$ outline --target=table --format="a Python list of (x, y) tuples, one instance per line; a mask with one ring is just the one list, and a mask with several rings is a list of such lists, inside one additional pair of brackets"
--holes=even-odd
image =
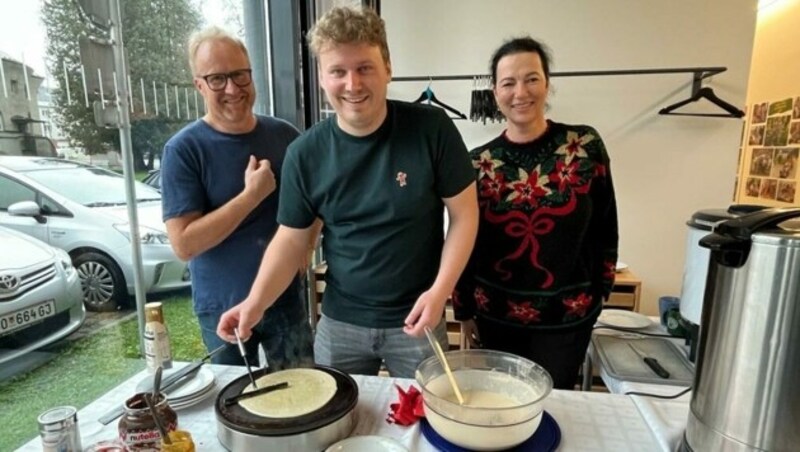
[(616, 272), (614, 284), (608, 299), (604, 302), (604, 307), (619, 308), (639, 312), (642, 286), (642, 282), (640, 278), (634, 274), (631, 270), (627, 268)]
[[(675, 445), (681, 441), (686, 427), (690, 407), (691, 391), (675, 399), (659, 399), (645, 396), (629, 395), (639, 411), (654, 433), (659, 444), (660, 450), (667, 451), (675, 450)], [(596, 368), (605, 385), (612, 394), (624, 395), (633, 392), (666, 396), (674, 395), (688, 388), (678, 385), (643, 383), (625, 380), (611, 376), (608, 371), (604, 368), (602, 360), (596, 359), (595, 352), (591, 343), (583, 367), (583, 390), (587, 391), (591, 388), (592, 369)], [(666, 334), (666, 330), (660, 323), (658, 317), (649, 317), (653, 322), (651, 326), (640, 331), (649, 333)], [(617, 331), (600, 328), (596, 328), (593, 334), (626, 334)], [(683, 343), (682, 339), (674, 338), (673, 342), (679, 345)]]
[[(617, 394), (554, 390), (544, 403), (544, 408), (554, 417), (562, 431), (562, 440), (558, 451), (599, 451), (634, 452), (662, 450), (666, 452), (673, 450), (677, 442), (665, 436), (659, 428), (661, 422), (685, 422), (687, 416), (679, 416), (673, 411), (658, 411), (655, 416), (647, 404), (638, 403), (635, 397)], [(389, 404), (397, 399), (395, 383), (405, 389), (416, 382), (409, 379), (353, 375), (359, 389), (359, 398), (355, 411), (357, 424), (351, 436), (372, 434), (395, 438), (411, 451), (430, 452), (436, 451), (421, 434), (419, 424), (403, 427), (385, 422)], [(217, 392), (229, 382), (244, 374), (244, 368), (234, 366), (208, 365), (215, 375), (217, 386), (210, 396), (198, 404), (178, 411), (180, 429), (190, 430), (199, 451), (225, 451), (217, 439), (216, 422), (213, 408)], [(134, 393), (136, 384), (144, 378), (152, 378), (146, 371), (141, 371), (78, 412), (79, 426), (84, 448), (98, 441), (116, 438), (117, 421), (103, 427), (96, 419)], [(39, 438), (34, 438), (18, 451), (41, 451)]]

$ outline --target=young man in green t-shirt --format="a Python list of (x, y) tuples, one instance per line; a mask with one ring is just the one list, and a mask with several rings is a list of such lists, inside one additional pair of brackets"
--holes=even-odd
[[(314, 344), (316, 362), (352, 373), (377, 374), (382, 361), (394, 377), (412, 377), (419, 362), (433, 353), (425, 338), (424, 328), (432, 329), (443, 346), (447, 344), (443, 307), (468, 259), (477, 233), (477, 200), (473, 171), (463, 142), (446, 113), (434, 107), (386, 100), (387, 87), (392, 74), (383, 20), (369, 9), (335, 8), (322, 17), (309, 33), (310, 46), (318, 60), (320, 83), (337, 115), (314, 126), (290, 146), (283, 167), (278, 219), (281, 225), (269, 246), (248, 298), (222, 316), (217, 333), (226, 340), (234, 341), (233, 328), (238, 327), (245, 336), (286, 285), (305, 251), (315, 219), (323, 220), (324, 252), (328, 265), (325, 298)], [(444, 238), (443, 209), (447, 207), (449, 226)]]

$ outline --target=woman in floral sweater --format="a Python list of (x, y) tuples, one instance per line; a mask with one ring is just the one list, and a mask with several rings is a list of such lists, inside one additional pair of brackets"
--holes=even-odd
[(537, 362), (550, 372), (556, 388), (572, 389), (591, 336), (592, 328), (613, 285), (618, 241), (616, 206), (607, 153), (599, 134), (590, 126), (561, 124), (545, 118), (544, 113), (550, 84), (549, 57), (543, 45), (528, 37), (506, 41), (493, 55), (491, 65), (494, 94), (499, 108), (508, 121), (508, 128), (498, 137), (470, 152), (478, 183), (481, 218), (475, 249), (453, 295), (456, 318), (462, 321), (468, 337), (479, 338), (482, 347), (515, 353)]

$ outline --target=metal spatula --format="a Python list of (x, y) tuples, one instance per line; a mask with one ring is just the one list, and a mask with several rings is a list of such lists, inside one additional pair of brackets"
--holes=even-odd
[(237, 328), (234, 328), (235, 336), (237, 340), (239, 350), (242, 357), (246, 366), (249, 377), (254, 388), (258, 388), (258, 387), (254, 378), (251, 367), (247, 358), (245, 349)]

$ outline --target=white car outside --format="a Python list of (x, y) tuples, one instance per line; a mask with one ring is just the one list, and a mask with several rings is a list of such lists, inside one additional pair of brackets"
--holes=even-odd
[[(134, 293), (134, 284), (129, 223), (127, 213), (124, 178), (117, 173), (98, 167), (60, 159), (31, 157), (0, 157), (0, 224), (40, 239), (69, 253), (81, 279), (84, 303), (89, 310), (110, 311), (129, 301), (128, 295)], [(161, 194), (153, 188), (139, 182), (135, 182), (145, 292), (154, 293), (188, 287), (191, 281), (187, 264), (176, 257), (170, 246), (161, 216)]]
[(80, 328), (85, 318), (80, 281), (67, 253), (26, 235), (0, 226), (0, 324), (0, 363), (4, 363), (63, 338)]

